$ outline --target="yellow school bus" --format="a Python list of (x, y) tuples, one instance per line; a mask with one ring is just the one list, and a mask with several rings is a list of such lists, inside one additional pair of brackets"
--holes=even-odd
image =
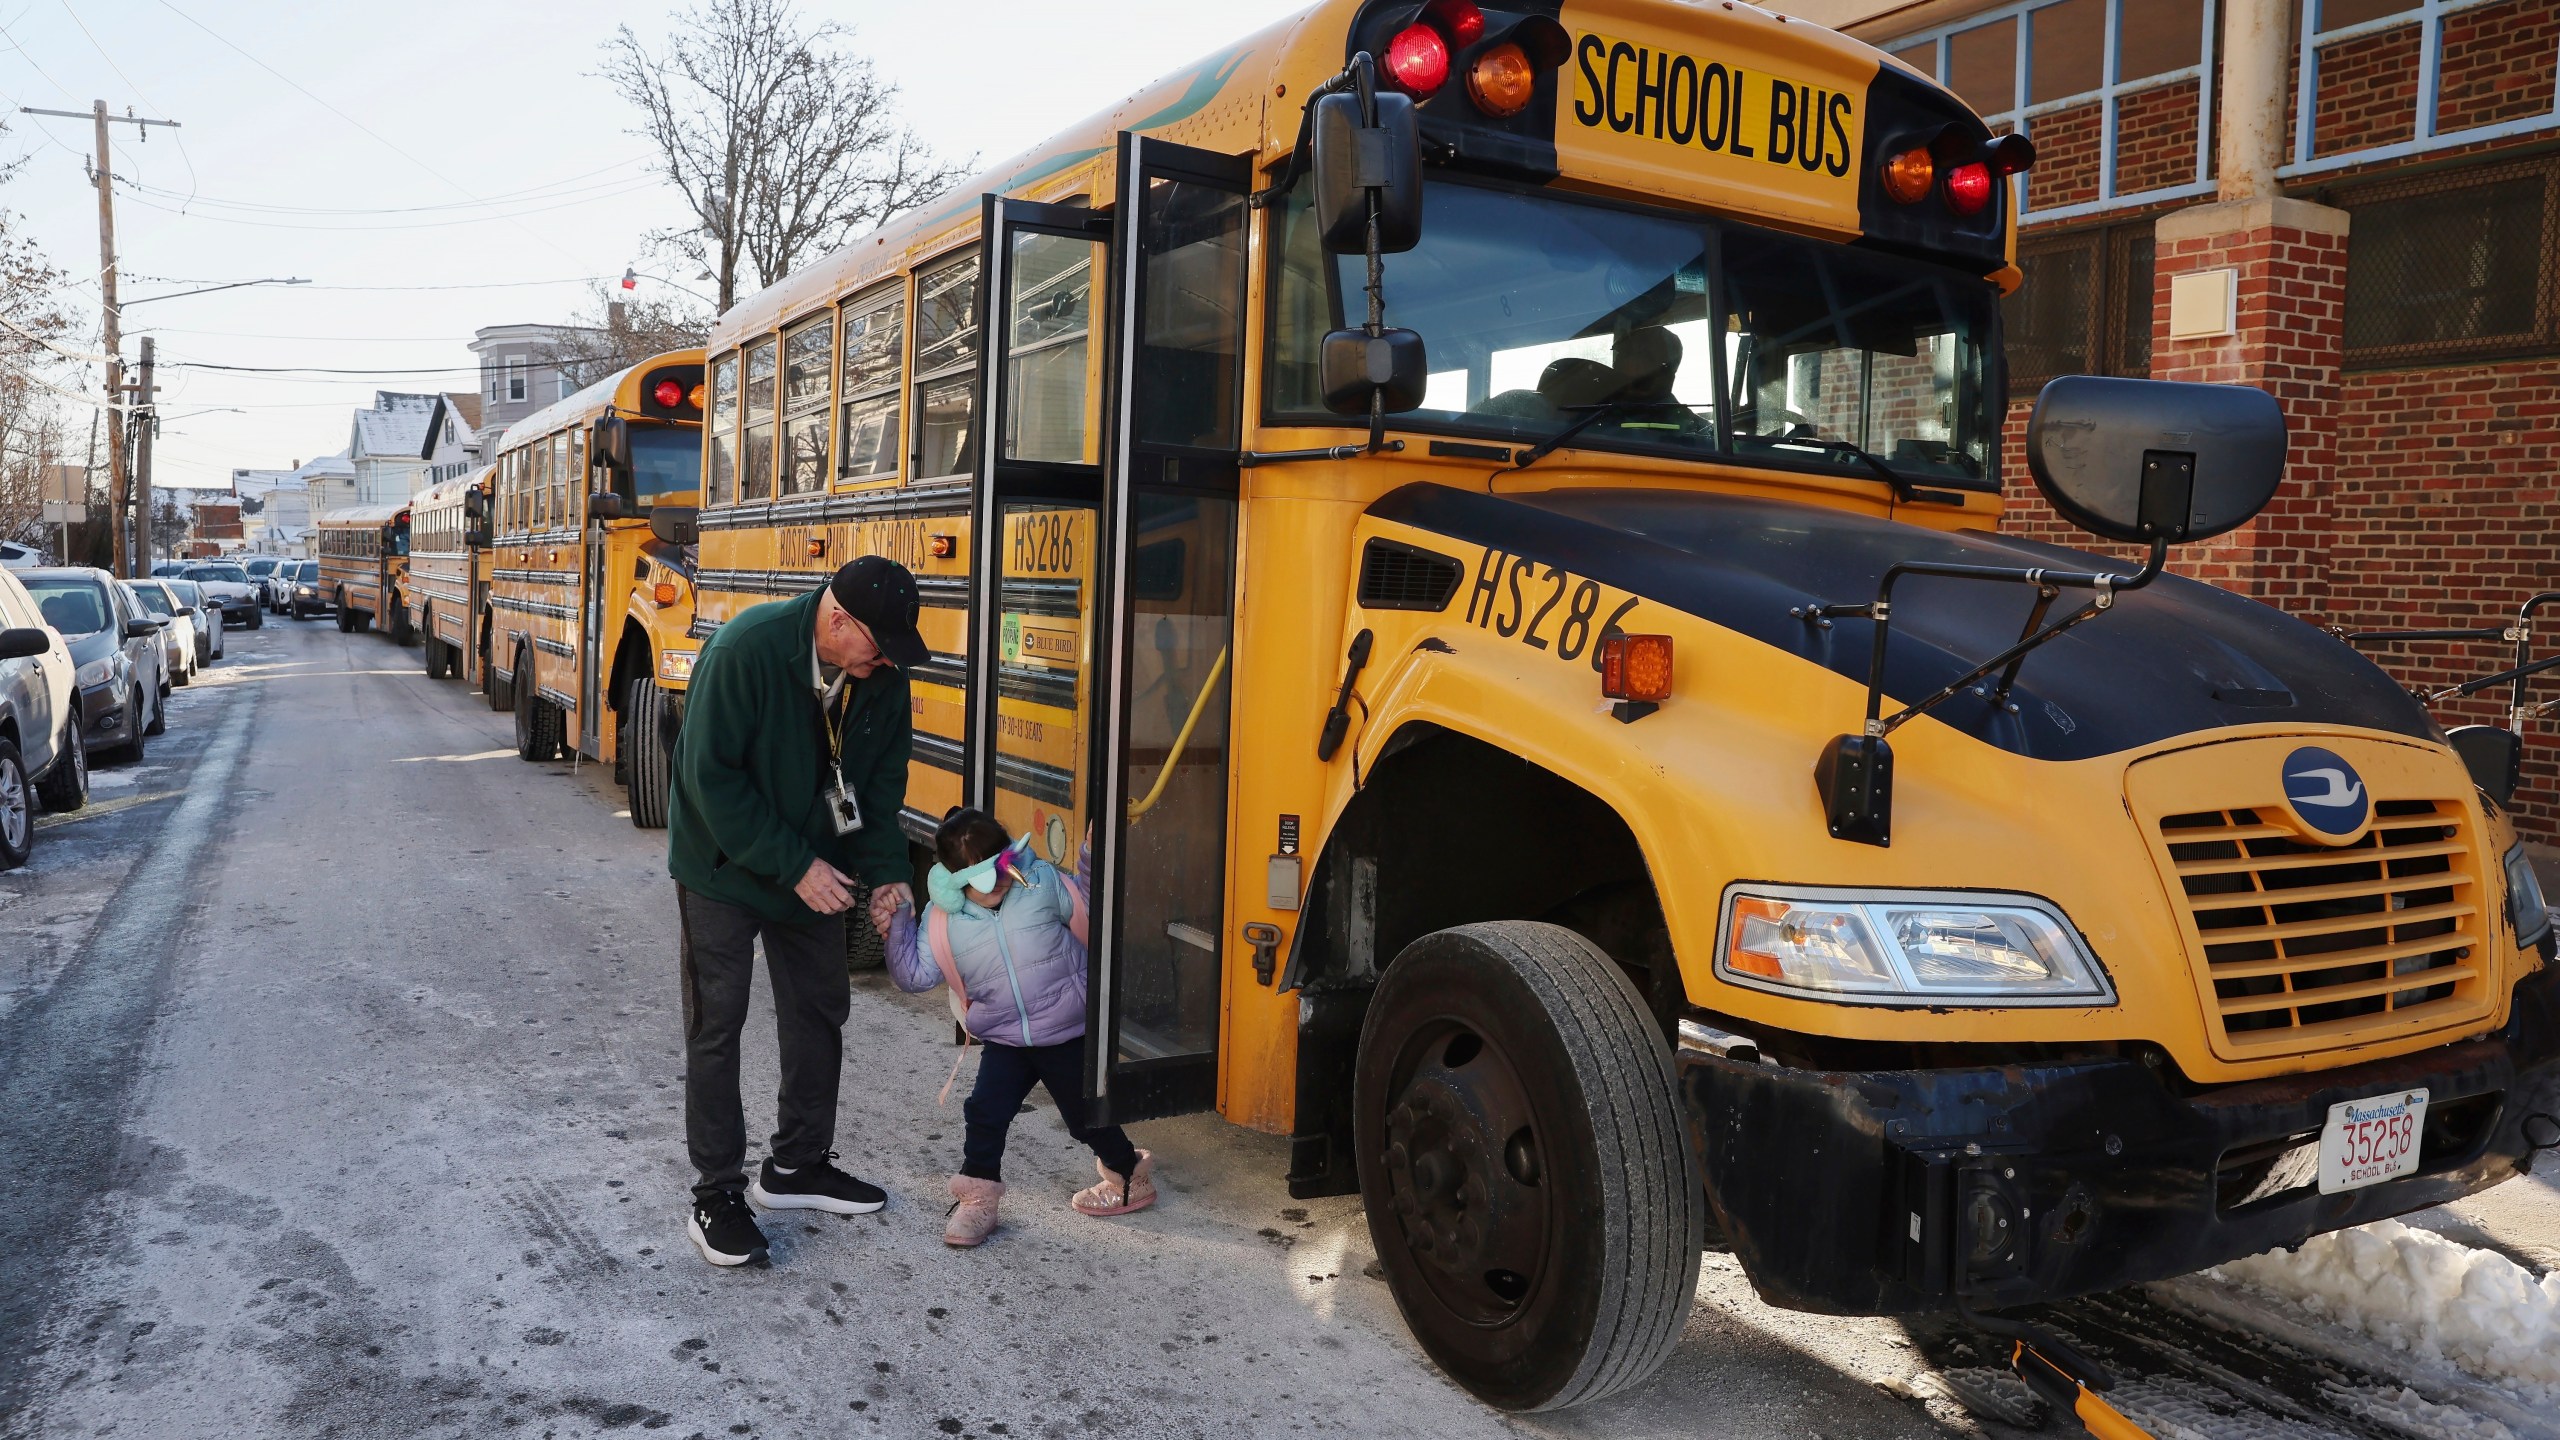
[(2097, 536), (2148, 546), (2142, 566), (2002, 537), (2000, 294), (2015, 283), (2013, 189), (2033, 150), (1880, 51), (1750, 7), (1621, 0), (1518, 8), (1333, 0), (1244, 39), (739, 304), (711, 332), (698, 630), (807, 587), (866, 550), (916, 569), (933, 660), (916, 671), (909, 833), (969, 798), (1062, 861), (1094, 829), (1090, 1094), (1115, 1121), (1206, 1109), (1292, 1140), (1292, 1194), (1361, 1193), (1388, 1284), (1425, 1350), (1475, 1395), (1514, 1409), (1578, 1404), (1641, 1382), (1677, 1341), (1712, 1221), (1769, 1301), (1832, 1313), (1960, 1312), (1996, 1335), (2026, 1334), (1995, 1311), (2163, 1277), (2489, 1186), (2544, 1141), (2560, 1024), (2547, 923), (2511, 826), (2405, 694), (2338, 641), (2265, 607), (2160, 572), (2168, 547), (2245, 523), (2281, 477), (2283, 419), (2257, 391), (2075, 379), (2045, 392), (2027, 447), (2036, 484)]
[(408, 604), (408, 623), (421, 642), (425, 671), (430, 678), (453, 676), (477, 687), (487, 683), (489, 555), (489, 515), (496, 467), (486, 465), (468, 475), (445, 481), (416, 496), (411, 503)]
[(321, 566), (321, 580), (341, 632), (369, 630), (379, 617), (393, 642), (406, 645), (411, 637), (403, 590), (406, 580), (410, 514), (406, 504), (379, 504), (344, 508), (324, 514), (317, 523), (316, 553)]
[(635, 827), (663, 827), (670, 757), (695, 652), (690, 526), (699, 483), (703, 376), (700, 350), (657, 355), (562, 399), (511, 426), (500, 439), (494, 481), (488, 665), (491, 705), (514, 712), (517, 751), (527, 761), (552, 759), (565, 748), (616, 767)]

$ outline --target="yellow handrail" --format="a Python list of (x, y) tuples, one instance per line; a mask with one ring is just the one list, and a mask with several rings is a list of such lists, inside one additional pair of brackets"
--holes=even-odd
[(1228, 660), (1228, 650), (1223, 647), (1197, 696), (1186, 720), (1174, 740), (1169, 753), (1151, 789), (1145, 797), (1128, 803), (1128, 819), (1134, 821), (1146, 814), (1158, 803), (1204, 711), (1209, 696), (1221, 679)]

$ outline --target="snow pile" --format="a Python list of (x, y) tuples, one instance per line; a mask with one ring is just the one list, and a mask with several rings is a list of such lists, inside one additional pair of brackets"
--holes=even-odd
[(2297, 1304), (2316, 1314), (2402, 1351), (2444, 1361), (2481, 1378), (2560, 1386), (2560, 1271), (2540, 1279), (2501, 1255), (2471, 1248), (2390, 1219), (2313, 1238), (2292, 1253), (2277, 1251), (2226, 1264), (2210, 1275)]

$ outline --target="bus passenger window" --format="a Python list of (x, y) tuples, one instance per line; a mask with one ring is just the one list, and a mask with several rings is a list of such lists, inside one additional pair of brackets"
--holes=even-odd
[(773, 493), (775, 449), (777, 358), (775, 340), (767, 338), (748, 347), (745, 353), (744, 399), (745, 417), (741, 496), (742, 500), (769, 500)]
[(1005, 312), (1008, 334), (1004, 447), (1006, 458), (1071, 463), (1090, 463), (1087, 414), (1088, 345), (1096, 259), (1102, 248), (1095, 240), (1028, 232), (1015, 237)]
[(706, 439), (708, 454), (709, 484), (705, 500), (708, 505), (728, 504), (737, 498), (736, 491), (739, 402), (738, 390), (739, 360), (734, 353), (718, 360), (711, 369), (711, 392)]
[(781, 479), (779, 494), (802, 494), (826, 488), (831, 366), (834, 337), (833, 316), (822, 315), (785, 335), (783, 361), (784, 378)]
[(900, 387), (902, 352), (903, 282), (896, 281), (847, 302), (844, 326), (838, 478), (852, 482), (895, 477), (900, 456)]
[(978, 337), (975, 320), (979, 265), (975, 251), (919, 276), (915, 324), (916, 446), (913, 476), (916, 481), (966, 477), (976, 466), (973, 424)]
[(576, 523), (577, 510), (571, 504), (571, 466), (566, 433), (552, 435), (547, 444), (550, 473), (550, 513), (552, 526), (556, 529), (570, 527)]
[(565, 436), (568, 458), (566, 471), (571, 487), (569, 496), (571, 515), (582, 515), (585, 510), (585, 496), (592, 487), (587, 461), (587, 430), (583, 425), (566, 432)]

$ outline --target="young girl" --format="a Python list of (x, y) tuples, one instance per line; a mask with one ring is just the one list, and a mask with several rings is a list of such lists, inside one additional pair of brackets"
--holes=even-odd
[[(1115, 1216), (1147, 1208), (1156, 1200), (1151, 1153), (1137, 1149), (1118, 1126), (1087, 1126), (1081, 1086), (1085, 1057), (1087, 895), (1084, 878), (1067, 876), (1031, 853), (1028, 837), (1011, 845), (1002, 827), (983, 811), (953, 810), (937, 831), (923, 919), (903, 907), (873, 917), (885, 940), (888, 972), (902, 990), (916, 994), (948, 981), (960, 999), (966, 1032), (985, 1045), (973, 1092), (965, 1103), (964, 1163), (948, 1185), (954, 1201), (943, 1238), (954, 1247), (976, 1247), (996, 1226), (1003, 1187), (1000, 1165), (1009, 1125), (1035, 1082), (1046, 1086), (1070, 1134), (1095, 1150), (1100, 1183), (1074, 1195), (1072, 1207), (1089, 1216)], [(1077, 862), (1080, 873), (1090, 865), (1090, 843)]]

